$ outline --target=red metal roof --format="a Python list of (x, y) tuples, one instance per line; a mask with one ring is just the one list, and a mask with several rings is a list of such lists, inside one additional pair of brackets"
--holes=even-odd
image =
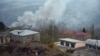
[(90, 35), (89, 33), (80, 32), (76, 31), (64, 30), (59, 32), (63, 34), (75, 35), (79, 36)]

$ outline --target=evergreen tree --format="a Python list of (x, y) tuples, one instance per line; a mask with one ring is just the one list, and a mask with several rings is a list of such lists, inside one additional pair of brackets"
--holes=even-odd
[(86, 29), (84, 27), (82, 31), (82, 32), (86, 33)]
[(3, 22), (0, 22), (0, 31), (4, 31), (6, 28), (6, 27)]

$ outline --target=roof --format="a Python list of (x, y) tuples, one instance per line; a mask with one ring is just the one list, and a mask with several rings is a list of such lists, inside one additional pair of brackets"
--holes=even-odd
[(95, 46), (96, 45), (100, 47), (100, 40), (91, 39), (87, 39), (86, 42), (86, 44), (89, 44)]
[(36, 32), (31, 30), (14, 30), (10, 32), (11, 34), (21, 36), (25, 36), (35, 34), (39, 33), (40, 32)]
[(82, 32), (75, 31), (65, 30), (61, 30), (63, 31), (60, 31), (60, 33), (72, 35), (80, 36), (84, 36), (85, 35), (86, 36), (91, 34)]
[(68, 38), (61, 38), (58, 40), (61, 40), (71, 42), (76, 42), (74, 43), (79, 42), (84, 42), (79, 40)]

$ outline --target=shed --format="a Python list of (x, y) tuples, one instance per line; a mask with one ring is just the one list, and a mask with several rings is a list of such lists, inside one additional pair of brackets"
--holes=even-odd
[(87, 39), (86, 42), (86, 47), (90, 49), (96, 49), (100, 50), (100, 40), (92, 39)]
[(75, 49), (85, 47), (85, 45), (84, 41), (76, 40), (77, 39), (65, 38), (60, 38), (59, 41), (60, 41), (60, 45), (64, 46), (71, 49)]

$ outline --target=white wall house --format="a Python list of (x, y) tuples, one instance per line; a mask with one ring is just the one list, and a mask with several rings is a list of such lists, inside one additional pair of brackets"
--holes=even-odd
[(86, 47), (89, 49), (99, 50), (100, 52), (100, 40), (91, 39), (87, 39), (86, 42)]
[(21, 42), (25, 44), (26, 43), (33, 41), (40, 41), (40, 34), (41, 33), (30, 30), (14, 30), (10, 32), (11, 34), (11, 40), (17, 42)]
[(74, 39), (68, 38), (60, 38), (58, 43), (55, 44), (62, 46), (63, 47), (65, 47), (69, 49), (70, 48), (71, 49), (75, 49), (83, 47), (85, 47), (85, 43), (82, 41)]

